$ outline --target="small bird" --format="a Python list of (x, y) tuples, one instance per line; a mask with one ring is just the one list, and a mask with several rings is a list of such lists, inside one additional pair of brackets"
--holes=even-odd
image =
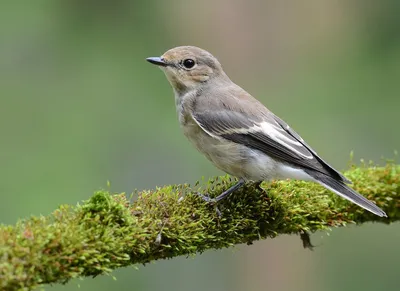
[(247, 181), (254, 181), (258, 182), (279, 179), (295, 179), (316, 182), (344, 198), (381, 217), (387, 217), (386, 213), (370, 201), (345, 184), (352, 183), (328, 164), (285, 122), (270, 111), (260, 102), (235, 83), (227, 76), (218, 60), (207, 51), (193, 46), (180, 46), (169, 50), (160, 57), (149, 57), (147, 61), (160, 67), (164, 72), (173, 89), (179, 121), (185, 135), (201, 153), (205, 155), (216, 167), (229, 174), (239, 178), (238, 183), (227, 190), (214, 199), (203, 196), (206, 201), (218, 202), (239, 188)]

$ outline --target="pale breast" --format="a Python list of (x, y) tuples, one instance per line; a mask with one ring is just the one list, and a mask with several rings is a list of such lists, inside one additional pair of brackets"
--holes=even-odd
[(223, 171), (231, 175), (248, 180), (269, 180), (274, 178), (276, 174), (277, 163), (271, 158), (257, 150), (250, 149), (243, 145), (232, 142), (223, 138), (214, 137), (205, 132), (192, 117), (190, 110), (190, 103), (180, 102), (182, 99), (176, 102), (178, 117), (184, 134), (196, 148), (200, 152), (218, 168)]
[(206, 133), (192, 118), (187, 116), (183, 116), (184, 123), (182, 124), (182, 128), (185, 135), (196, 148), (200, 152), (218, 168), (223, 171), (231, 175), (248, 180), (268, 180), (273, 179), (275, 175), (276, 163), (274, 160), (256, 150), (249, 149), (248, 147), (220, 138), (213, 137)]

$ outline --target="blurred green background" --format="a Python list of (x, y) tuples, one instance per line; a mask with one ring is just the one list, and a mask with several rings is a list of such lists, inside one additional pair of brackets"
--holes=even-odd
[[(180, 131), (176, 116), (172, 91), (162, 72), (146, 62), (145, 57), (160, 55), (169, 48), (180, 45), (195, 45), (206, 49), (219, 58), (229, 76), (290, 124), (327, 160), (340, 170), (347, 167), (350, 151), (354, 149), (356, 161), (362, 158), (380, 161), (381, 157), (393, 157), (393, 150), (399, 149), (400, 95), (400, 1), (210, 1), (157, 1), (99, 0), (39, 1), (1, 1), (0, 9), (0, 223), (14, 224), (18, 218), (49, 213), (62, 203), (74, 204), (90, 197), (94, 190), (106, 187), (106, 181), (111, 180), (111, 190), (131, 193), (135, 188), (144, 189), (174, 183), (194, 182), (202, 176), (208, 177), (221, 174), (191, 146)], [(181, 258), (157, 262), (135, 270), (129, 267), (114, 272), (117, 282), (109, 276), (70, 281), (66, 286), (50, 286), (46, 290), (226, 290), (344, 290), (398, 290), (398, 273), (400, 225), (370, 225), (334, 230), (329, 236), (325, 233), (314, 234), (312, 238), (317, 247), (314, 252), (303, 250), (298, 236), (288, 236), (227, 250), (209, 251), (194, 258)]]

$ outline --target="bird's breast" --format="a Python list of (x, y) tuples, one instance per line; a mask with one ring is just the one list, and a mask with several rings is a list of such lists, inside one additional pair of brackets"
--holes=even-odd
[(251, 149), (244, 145), (233, 142), (223, 138), (213, 136), (204, 131), (193, 118), (191, 113), (192, 107), (191, 98), (176, 98), (176, 105), (179, 122), (184, 134), (195, 147), (200, 152), (218, 168), (223, 171), (231, 175), (249, 180), (269, 180), (275, 176), (276, 167), (276, 163), (273, 159), (257, 150)]
[(269, 180), (272, 173), (276, 165), (275, 161), (267, 156), (262, 154), (243, 145), (232, 142), (223, 138), (214, 137), (205, 132), (190, 115), (180, 114), (181, 127), (185, 135), (196, 148), (200, 152), (218, 168), (223, 171), (231, 175), (249, 180)]

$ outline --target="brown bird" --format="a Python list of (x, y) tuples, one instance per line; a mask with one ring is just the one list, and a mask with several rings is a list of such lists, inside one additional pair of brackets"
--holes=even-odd
[(219, 201), (243, 185), (247, 180), (258, 181), (277, 179), (296, 179), (316, 182), (344, 198), (381, 217), (386, 217), (385, 212), (347, 185), (350, 181), (324, 161), (302, 138), (281, 119), (275, 115), (243, 89), (231, 81), (225, 73), (217, 59), (205, 50), (191, 46), (183, 46), (170, 49), (160, 57), (146, 58), (151, 63), (157, 65), (163, 70), (173, 89), (179, 121), (184, 133), (197, 149), (207, 157), (215, 166), (229, 174), (240, 178), (238, 183), (214, 199), (203, 196), (206, 201)]

